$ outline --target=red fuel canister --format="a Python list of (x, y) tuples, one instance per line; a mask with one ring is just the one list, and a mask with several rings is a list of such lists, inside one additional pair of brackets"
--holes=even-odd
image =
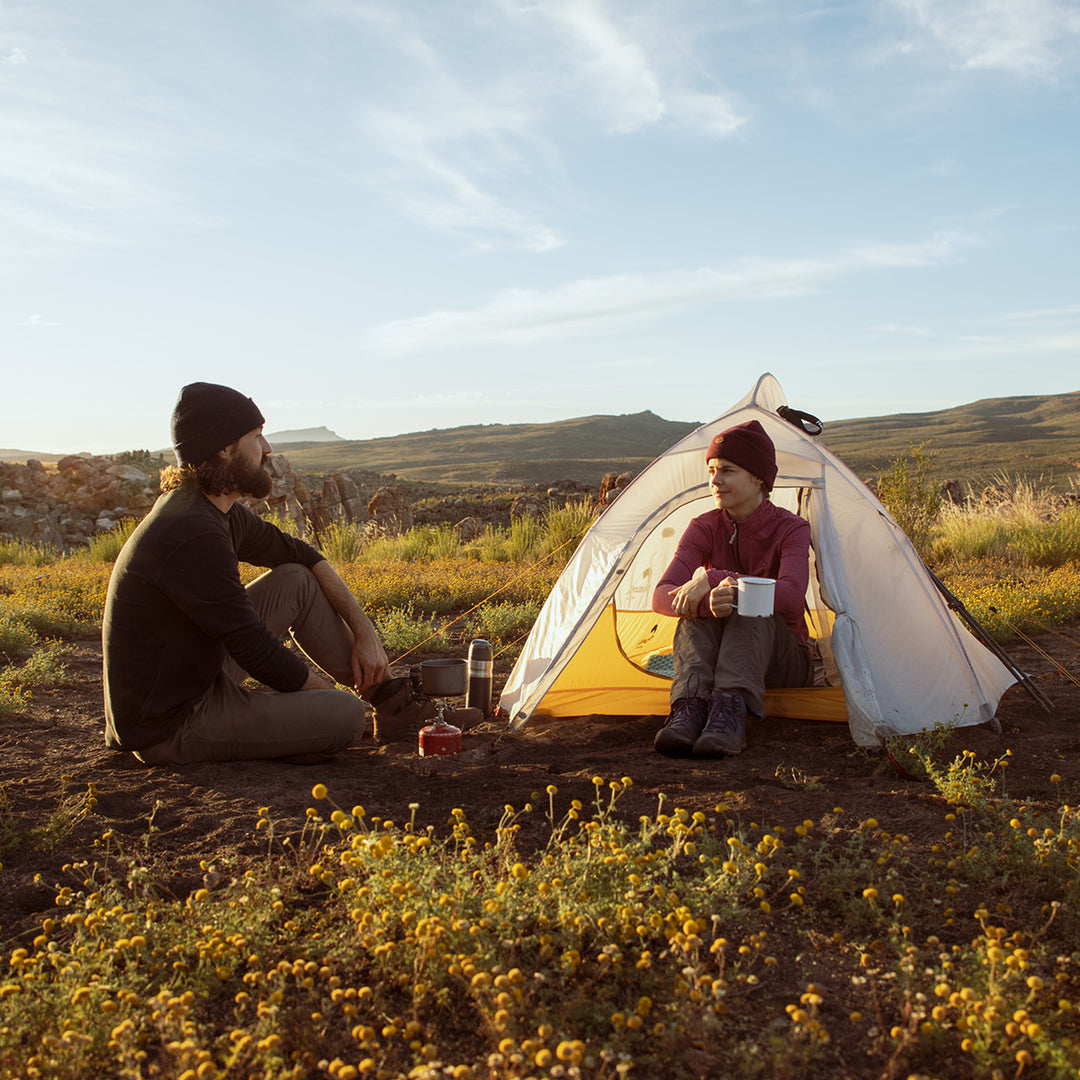
[(419, 733), (419, 741), (418, 750), (419, 756), (447, 756), (459, 753), (462, 747), (461, 729), (442, 720), (421, 729)]

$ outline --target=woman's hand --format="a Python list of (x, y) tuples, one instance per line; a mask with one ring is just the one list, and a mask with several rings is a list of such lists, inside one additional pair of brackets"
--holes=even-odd
[(715, 588), (710, 591), (709, 598), (709, 609), (716, 618), (723, 618), (729, 616), (735, 609), (734, 605), (737, 589), (737, 580), (726, 576)]
[(673, 611), (678, 617), (694, 618), (698, 616), (698, 607), (700, 602), (709, 591), (707, 572), (704, 567), (699, 567), (689, 581), (668, 593), (671, 598)]

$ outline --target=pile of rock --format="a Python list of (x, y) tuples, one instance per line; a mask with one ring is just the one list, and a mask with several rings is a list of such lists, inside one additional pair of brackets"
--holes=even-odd
[[(276, 517), (299, 535), (313, 541), (332, 523), (363, 525), (382, 534), (400, 534), (416, 524), (439, 521), (461, 524), (463, 531), (480, 531), (488, 524), (506, 525), (515, 517), (543, 517), (553, 506), (572, 501), (594, 501), (590, 487), (569, 479), (550, 485), (530, 484), (511, 492), (503, 488), (437, 497), (399, 482), (396, 477), (360, 470), (332, 474), (312, 482), (293, 469), (285, 456), (272, 455), (267, 466), (274, 482), (271, 494), (264, 500), (245, 500), (257, 513)], [(0, 532), (35, 544), (65, 550), (87, 545), (94, 534), (111, 529), (122, 519), (144, 517), (158, 495), (160, 469), (171, 461), (141, 451), (115, 455), (72, 454), (59, 460), (53, 472), (34, 459), (23, 464), (0, 463)], [(598, 501), (603, 506), (629, 478), (629, 473), (616, 479), (613, 473)]]
[(121, 518), (143, 516), (156, 498), (158, 479), (157, 468), (132, 463), (139, 455), (98, 455), (81, 454), (61, 457), (52, 473), (40, 461), (30, 460), (24, 464), (0, 463), (0, 532), (42, 546), (67, 549), (86, 544), (94, 533), (113, 528)]
[(289, 523), (298, 535), (315, 540), (331, 523), (364, 524), (371, 522), (383, 533), (400, 533), (413, 526), (411, 506), (401, 486), (395, 483), (396, 478), (355, 470), (350, 474), (331, 473), (309, 489), (302, 473), (295, 472), (284, 455), (272, 455), (267, 466), (273, 480), (272, 493), (264, 500), (245, 500), (257, 513), (273, 515)]

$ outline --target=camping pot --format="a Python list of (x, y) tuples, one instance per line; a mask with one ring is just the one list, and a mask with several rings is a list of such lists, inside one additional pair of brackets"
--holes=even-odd
[(435, 723), (422, 728), (419, 733), (418, 750), (419, 756), (427, 757), (434, 756), (447, 756), (459, 753), (462, 748), (462, 741), (461, 730), (455, 726), (440, 720)]
[(468, 668), (469, 678), (466, 707), (478, 708), (486, 718), (491, 712), (493, 673), (493, 653), (491, 644), (485, 639), (477, 638), (471, 642), (468, 655)]
[(467, 665), (465, 659), (437, 659), (422, 661), (421, 666), (421, 674), (423, 693), (430, 697), (452, 697), (465, 694), (467, 686)]

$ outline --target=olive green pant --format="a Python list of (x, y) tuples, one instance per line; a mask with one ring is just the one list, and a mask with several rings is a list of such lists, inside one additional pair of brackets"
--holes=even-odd
[(683, 698), (710, 698), (714, 690), (733, 691), (742, 696), (751, 715), (764, 716), (764, 692), (766, 688), (798, 687), (807, 686), (813, 673), (808, 646), (797, 638), (778, 614), (768, 618), (747, 617), (734, 613), (724, 618), (680, 618), (674, 635), (673, 648), (674, 675), (671, 690), (671, 704)]
[[(246, 689), (239, 684), (248, 677), (231, 658), (175, 734), (135, 755), (149, 764), (181, 764), (205, 761), (281, 759), (300, 764), (323, 762), (350, 745), (364, 732), (366, 713), (363, 702), (351, 692), (332, 689), (307, 690), (290, 693)], [(299, 647), (319, 667), (338, 682), (351, 685), (352, 634), (326, 598), (310, 570), (297, 564), (287, 564), (264, 573), (246, 589), (263, 622), (279, 637), (288, 632)]]

